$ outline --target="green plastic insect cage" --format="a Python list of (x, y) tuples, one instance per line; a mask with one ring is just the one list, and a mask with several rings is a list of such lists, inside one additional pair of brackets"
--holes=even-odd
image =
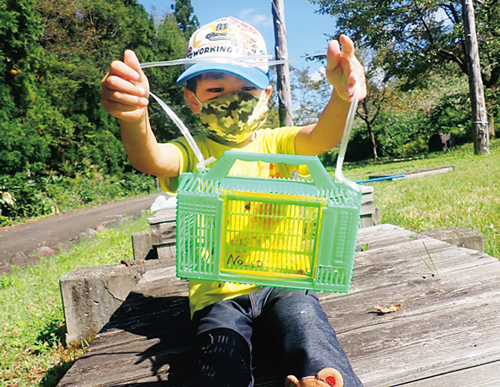
[[(177, 276), (181, 278), (238, 283), (248, 283), (263, 286), (292, 288), (319, 291), (348, 292), (351, 283), (361, 202), (361, 191), (356, 185), (344, 178), (342, 182), (331, 178), (317, 157), (305, 156), (227, 151), (210, 170), (181, 174), (178, 191), (177, 214)], [(297, 174), (290, 178), (269, 178), (234, 176), (229, 173), (235, 163), (258, 162), (291, 166), (306, 165), (310, 174), (310, 179), (298, 179)]]

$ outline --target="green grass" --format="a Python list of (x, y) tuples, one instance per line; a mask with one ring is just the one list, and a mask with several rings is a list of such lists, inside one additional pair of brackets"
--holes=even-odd
[(24, 269), (13, 268), (13, 274), (0, 277), (0, 386), (54, 386), (75, 359), (83, 353), (83, 345), (70, 348), (65, 347), (65, 325), (58, 280), (67, 273), (77, 268), (117, 263), (124, 259), (131, 260), (132, 254), (132, 246), (130, 237), (133, 232), (148, 228), (147, 215), (126, 224), (105, 231), (96, 235), (96, 239), (84, 242), (73, 247), (69, 250), (50, 257), (41, 259), (37, 265), (30, 266)]
[(484, 156), (474, 156), (472, 144), (456, 148), (444, 154), (432, 154), (429, 158), (392, 163), (369, 164), (361, 166), (346, 166), (344, 175), (353, 180), (362, 180), (371, 175), (408, 173), (414, 171), (441, 166), (455, 166), (454, 170), (447, 173), (404, 180), (372, 182), (368, 184), (373, 185), (376, 204), (381, 208), (382, 222), (396, 225), (417, 232), (443, 228), (465, 227), (479, 231), (483, 234), (485, 252), (500, 259), (500, 139), (491, 140), (490, 148), (491, 154)]

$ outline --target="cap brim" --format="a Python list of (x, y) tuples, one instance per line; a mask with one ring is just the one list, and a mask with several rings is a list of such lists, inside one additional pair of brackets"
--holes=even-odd
[(177, 84), (181, 84), (196, 76), (206, 72), (222, 72), (234, 75), (244, 79), (260, 89), (266, 89), (269, 85), (269, 80), (268, 75), (264, 73), (256, 67), (244, 67), (230, 64), (212, 63), (198, 63), (191, 66), (183, 72), (183, 73), (177, 80)]

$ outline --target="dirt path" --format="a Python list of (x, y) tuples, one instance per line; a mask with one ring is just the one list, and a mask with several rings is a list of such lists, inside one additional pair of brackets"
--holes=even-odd
[(16, 252), (22, 252), (29, 254), (44, 245), (52, 247), (56, 247), (61, 243), (67, 243), (89, 229), (95, 229), (98, 225), (116, 221), (125, 216), (138, 214), (142, 210), (149, 209), (151, 205), (159, 194), (153, 194), (120, 201), (85, 210), (68, 213), (40, 220), (9, 227), (0, 228), (0, 264), (6, 261)]

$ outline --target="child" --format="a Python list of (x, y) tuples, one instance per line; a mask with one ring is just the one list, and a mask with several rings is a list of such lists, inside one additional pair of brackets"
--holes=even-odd
[[(273, 90), (269, 84), (267, 65), (247, 67), (229, 63), (227, 59), (266, 54), (265, 42), (259, 32), (251, 26), (233, 17), (219, 19), (202, 27), (194, 33), (189, 42), (187, 58), (214, 59), (187, 66), (177, 83), (186, 83), (184, 95), (193, 113), (199, 115), (204, 127), (204, 133), (194, 137), (206, 160), (211, 156), (219, 159), (224, 151), (236, 150), (252, 152), (317, 155), (334, 147), (341, 139), (356, 78), (361, 88), (360, 98), (364, 98), (366, 91), (362, 67), (354, 56), (354, 43), (343, 34), (340, 38), (344, 53), (351, 61), (343, 58), (337, 41), (331, 41), (328, 47), (326, 73), (328, 80), (334, 87), (331, 98), (315, 125), (260, 130), (267, 116), (267, 106)], [(252, 346), (272, 355), (272, 364), (286, 376), (286, 387), (299, 386), (363, 386), (352, 369), (315, 294), (311, 292), (202, 281), (190, 281), (189, 288), (191, 314), (197, 330), (196, 340), (198, 373), (192, 385), (206, 386), (253, 386), (252, 361)], [(135, 54), (129, 50), (124, 53), (124, 60), (112, 62), (109, 73), (102, 80), (102, 104), (109, 113), (120, 119), (122, 140), (131, 163), (140, 171), (157, 176), (166, 191), (175, 192), (179, 174), (196, 169), (197, 160), (184, 137), (166, 144), (158, 144), (151, 129), (147, 111), (149, 88), (148, 81)], [(276, 166), (243, 164), (238, 167), (247, 175), (272, 176), (289, 176), (289, 171)]]

